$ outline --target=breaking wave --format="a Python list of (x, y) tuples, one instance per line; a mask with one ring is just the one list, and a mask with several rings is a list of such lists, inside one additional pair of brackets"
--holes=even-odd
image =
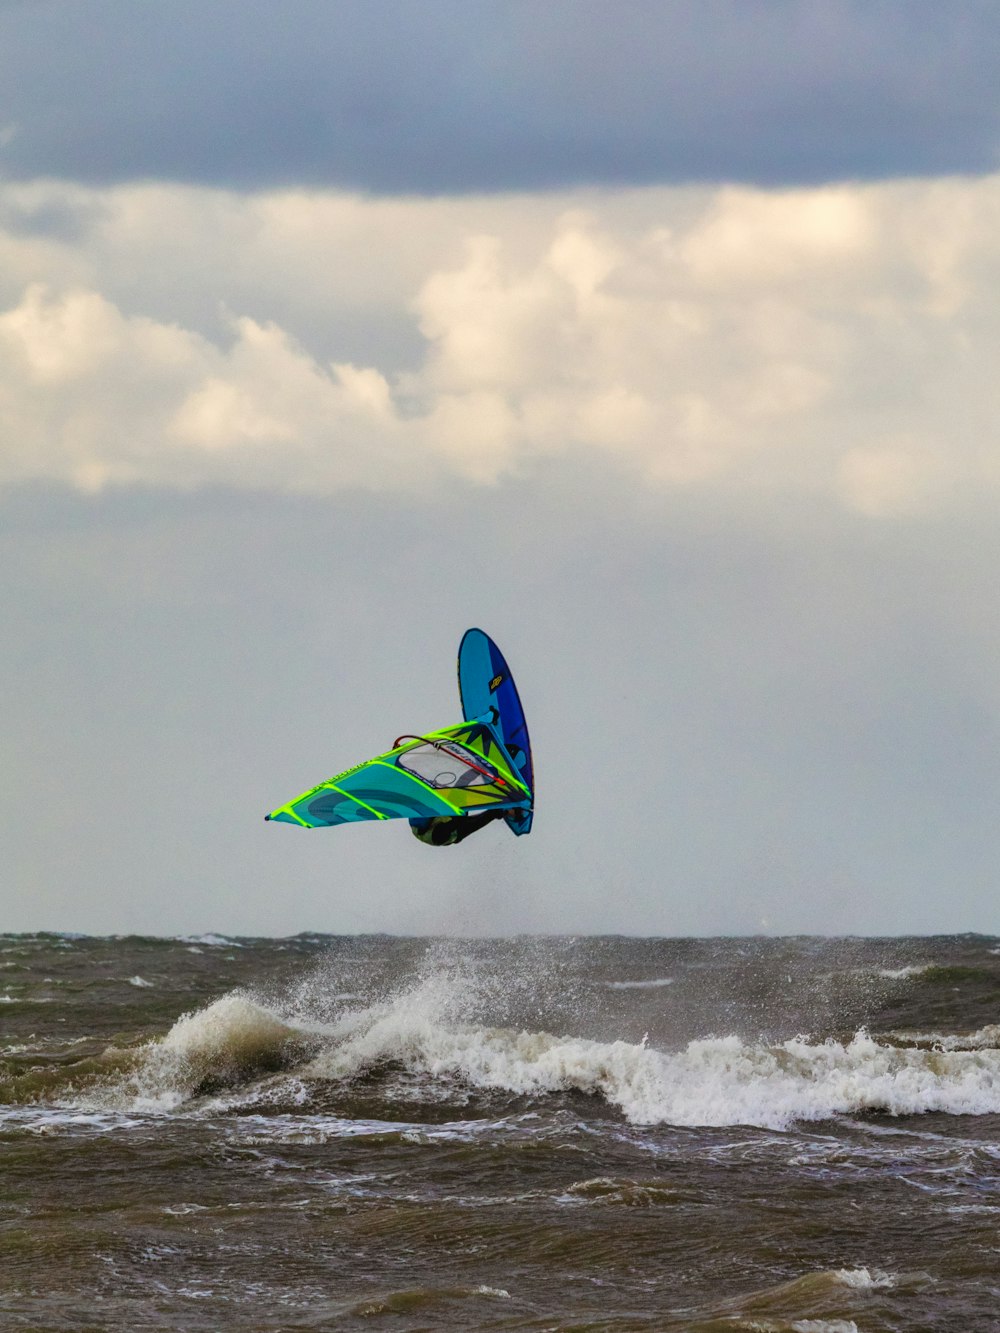
[(240, 992), (232, 992), (198, 1011), (181, 1016), (162, 1040), (149, 1042), (132, 1054), (124, 1071), (102, 1080), (86, 1100), (130, 1110), (155, 1113), (173, 1110), (196, 1097), (247, 1084), (266, 1075), (300, 1065), (313, 1049), (315, 1040)]
[(115, 1085), (115, 1095), (135, 1109), (168, 1111), (195, 1097), (237, 1087), (283, 1072), (307, 1088), (353, 1087), (387, 1069), (401, 1070), (426, 1090), (427, 1101), (440, 1100), (441, 1086), (538, 1100), (566, 1093), (589, 1094), (606, 1102), (634, 1125), (726, 1126), (747, 1125), (782, 1130), (793, 1123), (873, 1111), (899, 1115), (939, 1112), (968, 1115), (1000, 1112), (1000, 1050), (977, 1033), (978, 1042), (954, 1050), (885, 1044), (862, 1030), (846, 1041), (797, 1038), (775, 1044), (746, 1042), (734, 1036), (697, 1039), (678, 1051), (658, 1050), (644, 1042), (605, 1041), (468, 1021), (467, 980), (442, 971), (381, 1003), (342, 1011), (323, 1022), (281, 1003), (265, 1004), (245, 993), (232, 993), (177, 1021), (163, 1040), (142, 1047), (131, 1069)]

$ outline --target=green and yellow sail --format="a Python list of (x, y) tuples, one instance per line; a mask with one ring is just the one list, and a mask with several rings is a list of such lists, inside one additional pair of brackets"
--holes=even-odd
[(404, 818), (411, 820), (479, 813), (488, 810), (531, 811), (531, 794), (494, 729), (487, 722), (475, 720), (419, 736), (401, 737), (394, 748), (323, 782), (268, 814), (265, 818), (310, 828), (365, 821)]

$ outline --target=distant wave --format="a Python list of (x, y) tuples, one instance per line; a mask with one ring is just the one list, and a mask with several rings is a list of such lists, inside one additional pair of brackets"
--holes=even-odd
[(616, 990), (643, 989), (664, 987), (674, 984), (674, 978), (668, 977), (666, 978), (658, 978), (637, 980), (612, 981), (603, 983), (606, 988)]
[(979, 1029), (966, 1033), (941, 1034), (933, 1031), (923, 1032), (905, 1030), (893, 1032), (891, 1037), (912, 1046), (924, 1047), (932, 1050), (959, 1051), (1000, 1049), (1000, 1025), (989, 1024)]
[(242, 944), (223, 936), (209, 932), (199, 935), (187, 935), (170, 937), (178, 942), (190, 945), (201, 945), (217, 947), (244, 948)]

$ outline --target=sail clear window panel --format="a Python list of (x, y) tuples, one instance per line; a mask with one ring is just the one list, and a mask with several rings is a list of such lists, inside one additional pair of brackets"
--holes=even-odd
[(397, 762), (399, 766), (436, 788), (459, 788), (488, 785), (495, 781), (496, 773), (483, 757), (455, 742), (447, 741), (434, 745), (427, 743), (416, 746), (399, 755)]

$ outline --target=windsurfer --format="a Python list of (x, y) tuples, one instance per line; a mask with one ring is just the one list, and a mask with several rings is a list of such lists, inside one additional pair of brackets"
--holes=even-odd
[(503, 816), (503, 811), (488, 811), (480, 814), (456, 816), (439, 816), (410, 820), (411, 831), (420, 840), (428, 845), (437, 846), (455, 845), (479, 830), (487, 824)]

